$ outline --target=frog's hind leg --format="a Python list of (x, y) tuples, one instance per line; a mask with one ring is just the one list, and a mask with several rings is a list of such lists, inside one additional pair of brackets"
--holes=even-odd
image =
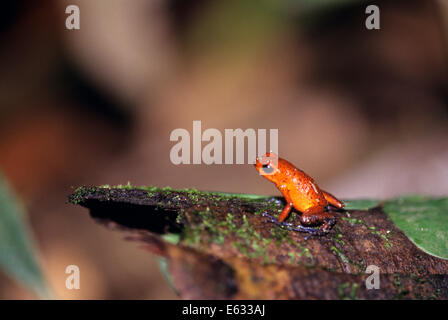
[(322, 225), (320, 228), (321, 231), (327, 233), (331, 228), (335, 224), (336, 220), (335, 216), (330, 212), (321, 207), (317, 206), (318, 207), (312, 207), (303, 212), (301, 216), (300, 220), (303, 225), (314, 225), (322, 223)]
[(329, 203), (333, 206), (340, 209), (344, 208), (344, 203), (331, 194), (325, 191), (322, 191), (324, 196), (328, 203)]

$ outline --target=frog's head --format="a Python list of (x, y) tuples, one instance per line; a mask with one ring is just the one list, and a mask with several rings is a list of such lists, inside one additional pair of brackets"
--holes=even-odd
[(279, 167), (278, 169), (279, 159), (276, 153), (271, 152), (267, 152), (264, 156), (255, 158), (257, 159), (254, 165), (259, 174), (263, 176), (267, 179), (275, 183), (280, 172)]

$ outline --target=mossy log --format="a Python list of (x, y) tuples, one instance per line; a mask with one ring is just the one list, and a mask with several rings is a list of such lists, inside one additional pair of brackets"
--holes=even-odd
[[(92, 217), (108, 227), (122, 230), (128, 233), (128, 238), (142, 242), (149, 251), (165, 259), (171, 283), (182, 298), (193, 299), (448, 299), (448, 261), (428, 254), (416, 247), (382, 210), (380, 205), (368, 210), (348, 210), (337, 213), (337, 223), (327, 235), (313, 236), (284, 229), (265, 219), (263, 212), (276, 216), (284, 205), (282, 198), (237, 194), (202, 192), (193, 189), (183, 190), (160, 189), (155, 187), (139, 188), (128, 186), (112, 188), (107, 187), (80, 187), (69, 198), (70, 202), (88, 208)], [(379, 267), (380, 289), (368, 289), (365, 282), (369, 274), (364, 273), (370, 264)], [(293, 213), (289, 221), (299, 225), (298, 213)]]

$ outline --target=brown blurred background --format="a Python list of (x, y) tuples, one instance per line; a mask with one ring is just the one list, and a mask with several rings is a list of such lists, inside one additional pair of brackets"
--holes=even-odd
[[(232, 192), (279, 194), (273, 186), (260, 178), (250, 165), (172, 165), (169, 158), (171, 130), (185, 128), (192, 132), (192, 120), (202, 120), (203, 129), (248, 128), (279, 128), (279, 154), (314, 176), (321, 186), (342, 198), (382, 198), (411, 193), (448, 195), (448, 96), (447, 5), (442, 1), (374, 1), (381, 11), (381, 30), (368, 31), (365, 27), (367, 1), (345, 0), (329, 6), (326, 1), (216, 0), (96, 0), (44, 1), (19, 0), (3, 2), (0, 14), (0, 167), (25, 204), (41, 251), (44, 273), (60, 299), (164, 299), (176, 297), (163, 278), (155, 258), (131, 242), (123, 241), (123, 235), (94, 224), (84, 209), (67, 204), (66, 197), (76, 186), (110, 184), (155, 185)], [(0, 298), (28, 299), (34, 296), (0, 274)], [(65, 267), (71, 264), (79, 265), (81, 272), (81, 290), (66, 290), (65, 285)], [(77, 4), (81, 12), (81, 30), (66, 30), (65, 6)]]

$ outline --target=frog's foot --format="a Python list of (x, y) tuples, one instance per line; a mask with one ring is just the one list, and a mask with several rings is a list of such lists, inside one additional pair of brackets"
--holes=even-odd
[[(264, 221), (266, 222), (269, 221), (285, 229), (292, 231), (307, 233), (311, 235), (322, 235), (322, 231), (319, 229), (314, 228), (310, 227), (306, 227), (301, 225), (295, 226), (294, 227), (292, 223), (282, 222), (281, 222), (271, 215), (270, 215), (264, 211), (261, 216), (266, 217), (269, 219)], [(308, 239), (308, 235), (307, 237), (304, 239)]]
[(336, 222), (336, 218), (334, 217), (329, 217), (324, 220), (324, 222), (320, 228), (320, 229), (323, 233), (327, 233), (330, 232), (330, 231)]

